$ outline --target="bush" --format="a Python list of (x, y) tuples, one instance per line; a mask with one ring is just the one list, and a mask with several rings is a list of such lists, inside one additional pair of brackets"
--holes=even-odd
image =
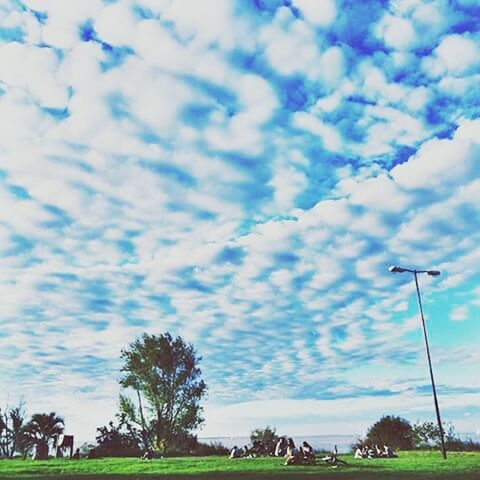
[(251, 444), (255, 444), (255, 442), (259, 442), (264, 448), (266, 453), (273, 454), (277, 441), (278, 443), (279, 438), (276, 433), (276, 429), (268, 426), (264, 428), (257, 428), (251, 432), (250, 437)]
[(189, 446), (170, 448), (168, 452), (168, 457), (191, 456), (216, 456), (218, 455), (223, 456), (228, 455), (229, 451), (225, 446), (218, 442), (206, 444), (207, 443), (197, 442), (194, 446)]
[(412, 427), (408, 421), (402, 418), (390, 415), (388, 415), (383, 417), (372, 426), (369, 428), (365, 441), (366, 444), (375, 445), (375, 444), (382, 445), (386, 444), (395, 449), (403, 449), (408, 450), (414, 448), (414, 432)]
[(140, 444), (139, 433), (121, 417), (117, 426), (112, 421), (106, 426), (97, 428), (97, 446), (89, 453), (89, 457), (138, 457), (143, 453)]

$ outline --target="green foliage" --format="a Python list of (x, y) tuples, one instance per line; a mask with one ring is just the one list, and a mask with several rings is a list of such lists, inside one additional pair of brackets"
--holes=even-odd
[(24, 426), (23, 431), (25, 446), (28, 449), (35, 446), (37, 450), (37, 456), (41, 458), (46, 458), (48, 455), (48, 443), (58, 435), (63, 433), (64, 429), (64, 420), (54, 412), (50, 412), (49, 414), (43, 413), (34, 414), (26, 425)]
[(390, 415), (383, 416), (383, 417), (369, 428), (365, 441), (368, 444), (373, 445), (377, 444), (383, 446), (385, 443), (395, 449), (399, 448), (404, 450), (408, 450), (414, 448), (414, 432), (412, 427), (408, 421), (402, 418)]
[(134, 393), (133, 398), (120, 396), (120, 409), (132, 423), (139, 428), (143, 442), (146, 447), (153, 445), (163, 451), (181, 444), (188, 432), (200, 426), (203, 421), (200, 401), (206, 392), (206, 385), (201, 378), (201, 371), (198, 366), (199, 360), (192, 345), (186, 344), (181, 337), (174, 338), (168, 333), (159, 336), (144, 334), (123, 351), (121, 357), (124, 362), (122, 370), (123, 376), (120, 382), (123, 387)]
[(25, 420), (25, 415), (24, 402), (21, 400), (17, 406), (7, 406), (4, 411), (0, 410), (0, 456), (9, 457), (13, 457), (16, 452), (24, 453), (25, 441), (23, 428)]
[(97, 428), (97, 437), (96, 435), (97, 446), (89, 452), (89, 456), (94, 457), (139, 457), (142, 452), (140, 445), (140, 440), (138, 431), (128, 422), (124, 415), (120, 415), (116, 426), (112, 421), (106, 426)]
[(276, 444), (280, 438), (276, 433), (276, 429), (267, 425), (265, 428), (257, 428), (252, 431), (250, 435), (250, 440), (252, 444), (257, 441), (262, 443), (265, 449), (266, 453), (272, 453), (275, 449)]
[[(421, 423), (417, 421), (413, 428), (415, 443), (415, 447), (421, 449), (432, 448), (440, 448), (441, 442), (440, 429), (436, 423), (429, 421)], [(448, 451), (480, 451), (480, 443), (472, 440), (463, 440), (459, 438), (452, 423), (447, 423), (447, 430), (444, 439), (447, 452)]]
[(440, 445), (441, 441), (440, 429), (438, 424), (430, 421), (426, 421), (422, 423), (417, 421), (413, 426), (415, 448), (426, 448)]

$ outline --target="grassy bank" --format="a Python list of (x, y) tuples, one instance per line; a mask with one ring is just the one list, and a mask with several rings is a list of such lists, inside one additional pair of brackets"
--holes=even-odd
[(317, 466), (284, 466), (281, 458), (231, 459), (222, 457), (178, 458), (159, 459), (148, 462), (142, 462), (138, 459), (116, 458), (74, 461), (66, 460), (32, 461), (28, 460), (0, 460), (0, 479), (117, 479), (151, 479), (156, 478), (177, 480), (182, 479), (201, 480), (214, 479), (238, 480), (261, 479), (325, 479), (375, 479), (379, 480), (398, 479), (480, 480), (480, 453), (450, 453), (448, 460), (444, 461), (439, 452), (402, 452), (398, 459), (355, 460), (351, 455), (344, 455), (340, 457), (348, 462), (347, 467), (333, 468), (319, 461)]

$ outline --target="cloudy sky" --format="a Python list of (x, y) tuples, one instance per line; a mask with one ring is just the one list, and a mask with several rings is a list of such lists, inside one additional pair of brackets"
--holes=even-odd
[(254, 427), (269, 424), (289, 434), (361, 433), (383, 413), (399, 414), (413, 421), (434, 419), (433, 405), (412, 275), (389, 274), (388, 265), (441, 269), (441, 277), (420, 277), (442, 414), (462, 432), (480, 429), (480, 121), (479, 117), (480, 47), (480, 9), (476, 0), (200, 0), (0, 0), (0, 404), (25, 398), (29, 413), (54, 410), (66, 417), (67, 430), (85, 439), (94, 437), (96, 427), (108, 423), (116, 411), (121, 350), (143, 332), (179, 334), (195, 345), (209, 392), (205, 405), (206, 424), (200, 435), (246, 434)]

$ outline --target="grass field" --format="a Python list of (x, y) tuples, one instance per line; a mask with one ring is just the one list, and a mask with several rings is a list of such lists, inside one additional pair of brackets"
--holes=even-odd
[(450, 453), (447, 461), (443, 460), (439, 452), (402, 452), (399, 459), (354, 460), (352, 455), (344, 455), (340, 457), (348, 462), (347, 467), (333, 468), (319, 461), (317, 466), (284, 466), (282, 459), (272, 458), (239, 459), (233, 460), (222, 457), (193, 457), (158, 459), (148, 462), (143, 462), (137, 459), (115, 458), (76, 461), (66, 460), (33, 461), (29, 460), (0, 460), (0, 479), (125, 479), (170, 479), (211, 480), (288, 479), (307, 480), (317, 478), (321, 480), (336, 479), (382, 480), (399, 479), (480, 480), (480, 453)]

